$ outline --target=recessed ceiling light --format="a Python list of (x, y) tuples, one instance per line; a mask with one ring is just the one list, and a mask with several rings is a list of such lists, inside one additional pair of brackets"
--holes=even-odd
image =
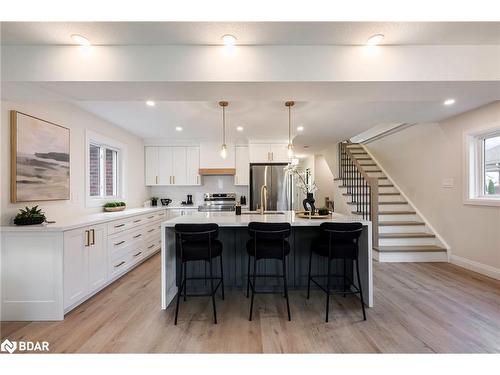
[(71, 39), (76, 43), (82, 46), (90, 46), (91, 44), (89, 40), (81, 35), (77, 34), (73, 34), (72, 36), (71, 34)]
[(228, 34), (224, 35), (223, 34), (222, 38), (221, 38), (224, 44), (224, 45), (229, 46), (234, 46), (236, 43), (236, 37), (232, 35)]
[(183, 130), (184, 129), (180, 126), (178, 126), (174, 129), (179, 132)]
[(298, 126), (297, 129), (297, 131), (301, 131), (300, 132), (304, 130), (304, 127), (302, 126)]
[(367, 40), (366, 45), (370, 46), (374, 46), (380, 44), (384, 38), (384, 35), (382, 34), (376, 34), (372, 36)]
[(155, 106), (155, 102), (151, 100), (147, 100), (146, 103), (146, 105), (151, 107)]
[(451, 99), (446, 99), (443, 103), (444, 105), (449, 106), (454, 104), (455, 103), (455, 99), (449, 98)]
[(235, 129), (240, 132), (244, 130), (245, 129), (241, 126), (239, 126)]

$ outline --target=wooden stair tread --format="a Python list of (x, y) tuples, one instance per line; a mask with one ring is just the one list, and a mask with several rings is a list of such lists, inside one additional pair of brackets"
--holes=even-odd
[(383, 171), (379, 169), (375, 169), (377, 170), (365, 170), (366, 173), (380, 173)]
[(362, 158), (360, 157), (355, 159), (359, 161), (360, 160), (373, 160), (369, 157), (364, 157)]
[(379, 221), (378, 225), (381, 226), (408, 226), (425, 225), (425, 223), (424, 222), (412, 221)]
[(409, 232), (407, 233), (381, 233), (379, 234), (379, 238), (384, 238), (388, 239), (397, 238), (435, 238), (435, 235), (430, 233), (418, 232), (420, 233), (413, 233)]
[[(385, 196), (400, 195), (399, 191), (394, 193), (378, 193), (379, 197), (381, 195)], [(350, 196), (354, 194), (350, 193), (343, 193), (342, 195), (346, 196)], [(367, 194), (357, 194), (360, 195), (369, 195)]]
[(368, 166), (377, 166), (377, 164), (373, 163), (361, 164), (361, 163), (359, 164), (363, 167)]
[(416, 214), (416, 212), (414, 211), (379, 211), (379, 215), (399, 215), (399, 214), (403, 215)]
[(409, 203), (405, 201), (383, 201), (378, 203), (380, 204), (378, 205), (405, 205)]
[(442, 247), (431, 245), (419, 245), (417, 246), (374, 246), (373, 249), (380, 252), (442, 252), (447, 250)]
[(392, 184), (382, 184), (384, 185), (380, 184), (379, 183), (378, 187), (394, 187), (394, 185)]

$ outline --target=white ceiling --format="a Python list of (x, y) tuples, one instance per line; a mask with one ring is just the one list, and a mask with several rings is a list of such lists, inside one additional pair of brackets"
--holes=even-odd
[[(143, 138), (162, 138), (192, 141), (219, 141), (221, 136), (221, 110), (217, 103), (221, 100), (229, 100), (230, 104), (227, 110), (228, 142), (246, 142), (250, 140), (287, 140), (287, 114), (284, 101), (290, 99), (298, 101), (292, 112), (293, 131), (296, 136), (294, 141), (299, 148), (307, 144), (311, 150), (317, 151), (334, 142), (351, 137), (379, 124), (437, 121), (500, 99), (500, 82), (385, 82), (337, 83), (329, 82), (307, 83), (237, 83), (97, 82), (64, 82), (26, 83), (4, 82), (2, 96), (9, 100), (69, 100), (84, 109), (117, 125)], [(443, 100), (450, 97), (456, 98), (456, 104), (449, 107), (442, 105)], [(155, 99), (156, 107), (146, 106), (145, 99)], [(306, 129), (298, 136), (295, 128), (301, 124)], [(244, 126), (244, 133), (236, 132), (236, 126)], [(183, 132), (175, 132), (175, 126), (183, 126)]]
[(382, 33), (386, 35), (382, 45), (479, 45), (500, 43), (500, 22), (70, 22), (3, 22), (1, 30), (2, 44), (27, 45), (63, 45), (74, 44), (70, 37), (74, 33), (84, 35), (95, 45), (221, 45), (221, 35), (232, 34), (237, 37), (237, 43), (241, 45), (363, 45), (370, 36), (377, 33)]

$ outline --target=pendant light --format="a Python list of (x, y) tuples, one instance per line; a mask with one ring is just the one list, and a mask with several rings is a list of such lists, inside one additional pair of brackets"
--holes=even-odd
[(222, 144), (221, 148), (220, 155), (224, 160), (227, 156), (227, 150), (225, 134), (226, 133), (225, 118), (225, 109), (228, 105), (228, 101), (220, 101), (219, 104), (222, 108)]
[(295, 102), (293, 101), (288, 101), (284, 103), (287, 108), (288, 106), (288, 149), (287, 154), (289, 159), (293, 158), (293, 146), (292, 142), (291, 125), (291, 107), (294, 106)]

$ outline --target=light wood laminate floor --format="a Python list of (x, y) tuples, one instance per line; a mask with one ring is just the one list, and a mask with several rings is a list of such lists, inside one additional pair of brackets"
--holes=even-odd
[(179, 326), (173, 326), (174, 308), (160, 311), (160, 256), (156, 255), (88, 301), (71, 312), (60, 322), (16, 322), (2, 323), (1, 337), (16, 340), (49, 341), (51, 352), (82, 353), (154, 353), (211, 353), (216, 352), (261, 353), (427, 353), (500, 352), (500, 282), (449, 264), (441, 263), (374, 263), (374, 295), (375, 307), (367, 310), (368, 321), (363, 321), (357, 297), (335, 296), (331, 305), (330, 322), (324, 323), (325, 294), (315, 291), (307, 301), (304, 291), (292, 291), (291, 297), (292, 322), (287, 321), (284, 297), (277, 295), (257, 295), (255, 301), (254, 320), (250, 323), (247, 319), (249, 304), (242, 291), (227, 291), (226, 301), (217, 300), (219, 324), (213, 325), (211, 305), (209, 297), (191, 298), (180, 305)]

